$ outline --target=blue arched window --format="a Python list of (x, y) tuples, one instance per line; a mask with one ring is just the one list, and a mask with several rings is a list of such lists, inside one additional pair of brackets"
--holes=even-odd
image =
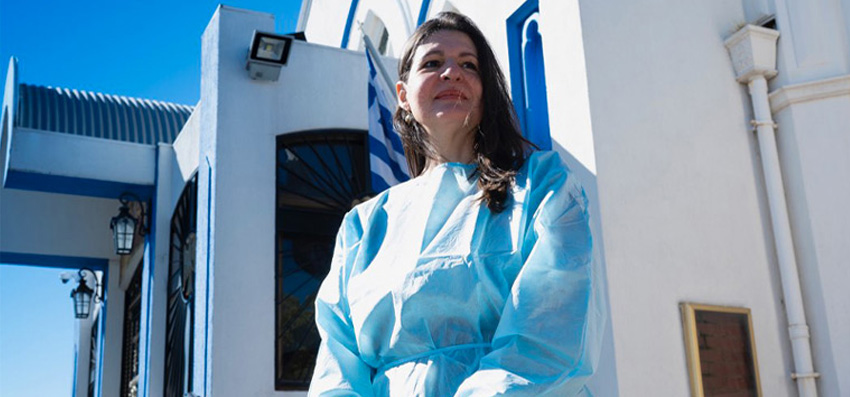
[(539, 11), (537, 0), (528, 0), (507, 19), (507, 27), (512, 94), (520, 125), (526, 138), (530, 140), (542, 149), (548, 150), (552, 147), (550, 136), (545, 72), (542, 42), (538, 21)]

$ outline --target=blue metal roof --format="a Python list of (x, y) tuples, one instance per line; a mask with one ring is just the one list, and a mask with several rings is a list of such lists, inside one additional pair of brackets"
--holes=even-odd
[(15, 126), (99, 138), (109, 139), (143, 144), (172, 143), (188, 119), (193, 108), (190, 106), (158, 101), (68, 89), (19, 84), (17, 107), (15, 114)]

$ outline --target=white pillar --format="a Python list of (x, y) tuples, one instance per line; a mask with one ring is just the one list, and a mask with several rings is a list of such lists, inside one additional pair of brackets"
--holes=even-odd
[(815, 380), (819, 375), (814, 371), (811, 349), (809, 329), (806, 322), (805, 313), (790, 225), (775, 136), (775, 127), (769, 105), (767, 79), (777, 75), (775, 67), (776, 41), (780, 34), (775, 30), (747, 25), (727, 40), (726, 45), (732, 57), (738, 82), (747, 83), (752, 102), (754, 119), (752, 123), (756, 128), (759, 145), (779, 268), (795, 371), (791, 376), (797, 383), (798, 392), (800, 397), (814, 397), (818, 396)]

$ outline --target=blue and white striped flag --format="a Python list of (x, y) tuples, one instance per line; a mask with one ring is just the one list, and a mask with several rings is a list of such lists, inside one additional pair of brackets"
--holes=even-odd
[(387, 94), (379, 83), (377, 76), (377, 71), (370, 54), (367, 49), (366, 54), (369, 70), (368, 101), (369, 123), (369, 136), (368, 143), (372, 184), (372, 188), (376, 194), (391, 186), (410, 179), (410, 175), (404, 155), (402, 143), (399, 135), (393, 128), (391, 108)]

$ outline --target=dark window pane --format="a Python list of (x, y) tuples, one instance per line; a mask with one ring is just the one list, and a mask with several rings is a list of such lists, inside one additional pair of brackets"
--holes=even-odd
[(314, 300), (320, 284), (328, 272), (334, 247), (336, 233), (345, 213), (368, 194), (365, 142), (366, 133), (362, 131), (333, 130), (329, 131), (289, 134), (278, 137), (277, 158), (276, 259), (276, 329), (275, 364), (276, 390), (307, 389), (311, 377), (320, 340), (315, 324)]
[(121, 397), (137, 397), (138, 393), (138, 380), (139, 368), (138, 364), (139, 352), (140, 319), (141, 297), (141, 282), (142, 264), (140, 263), (125, 293), (125, 301), (122, 364)]
[(696, 310), (695, 315), (703, 389), (705, 396), (757, 396), (757, 389), (752, 347), (750, 343), (750, 334), (748, 318), (746, 314)]
[(171, 222), (170, 248), (167, 291), (168, 295), (167, 306), (164, 393), (165, 397), (183, 397), (185, 393), (190, 392), (192, 383), (194, 334), (193, 330), (194, 316), (194, 296), (193, 292), (195, 268), (195, 244), (197, 225), (196, 217), (197, 209), (197, 174), (186, 185), (176, 205)]

